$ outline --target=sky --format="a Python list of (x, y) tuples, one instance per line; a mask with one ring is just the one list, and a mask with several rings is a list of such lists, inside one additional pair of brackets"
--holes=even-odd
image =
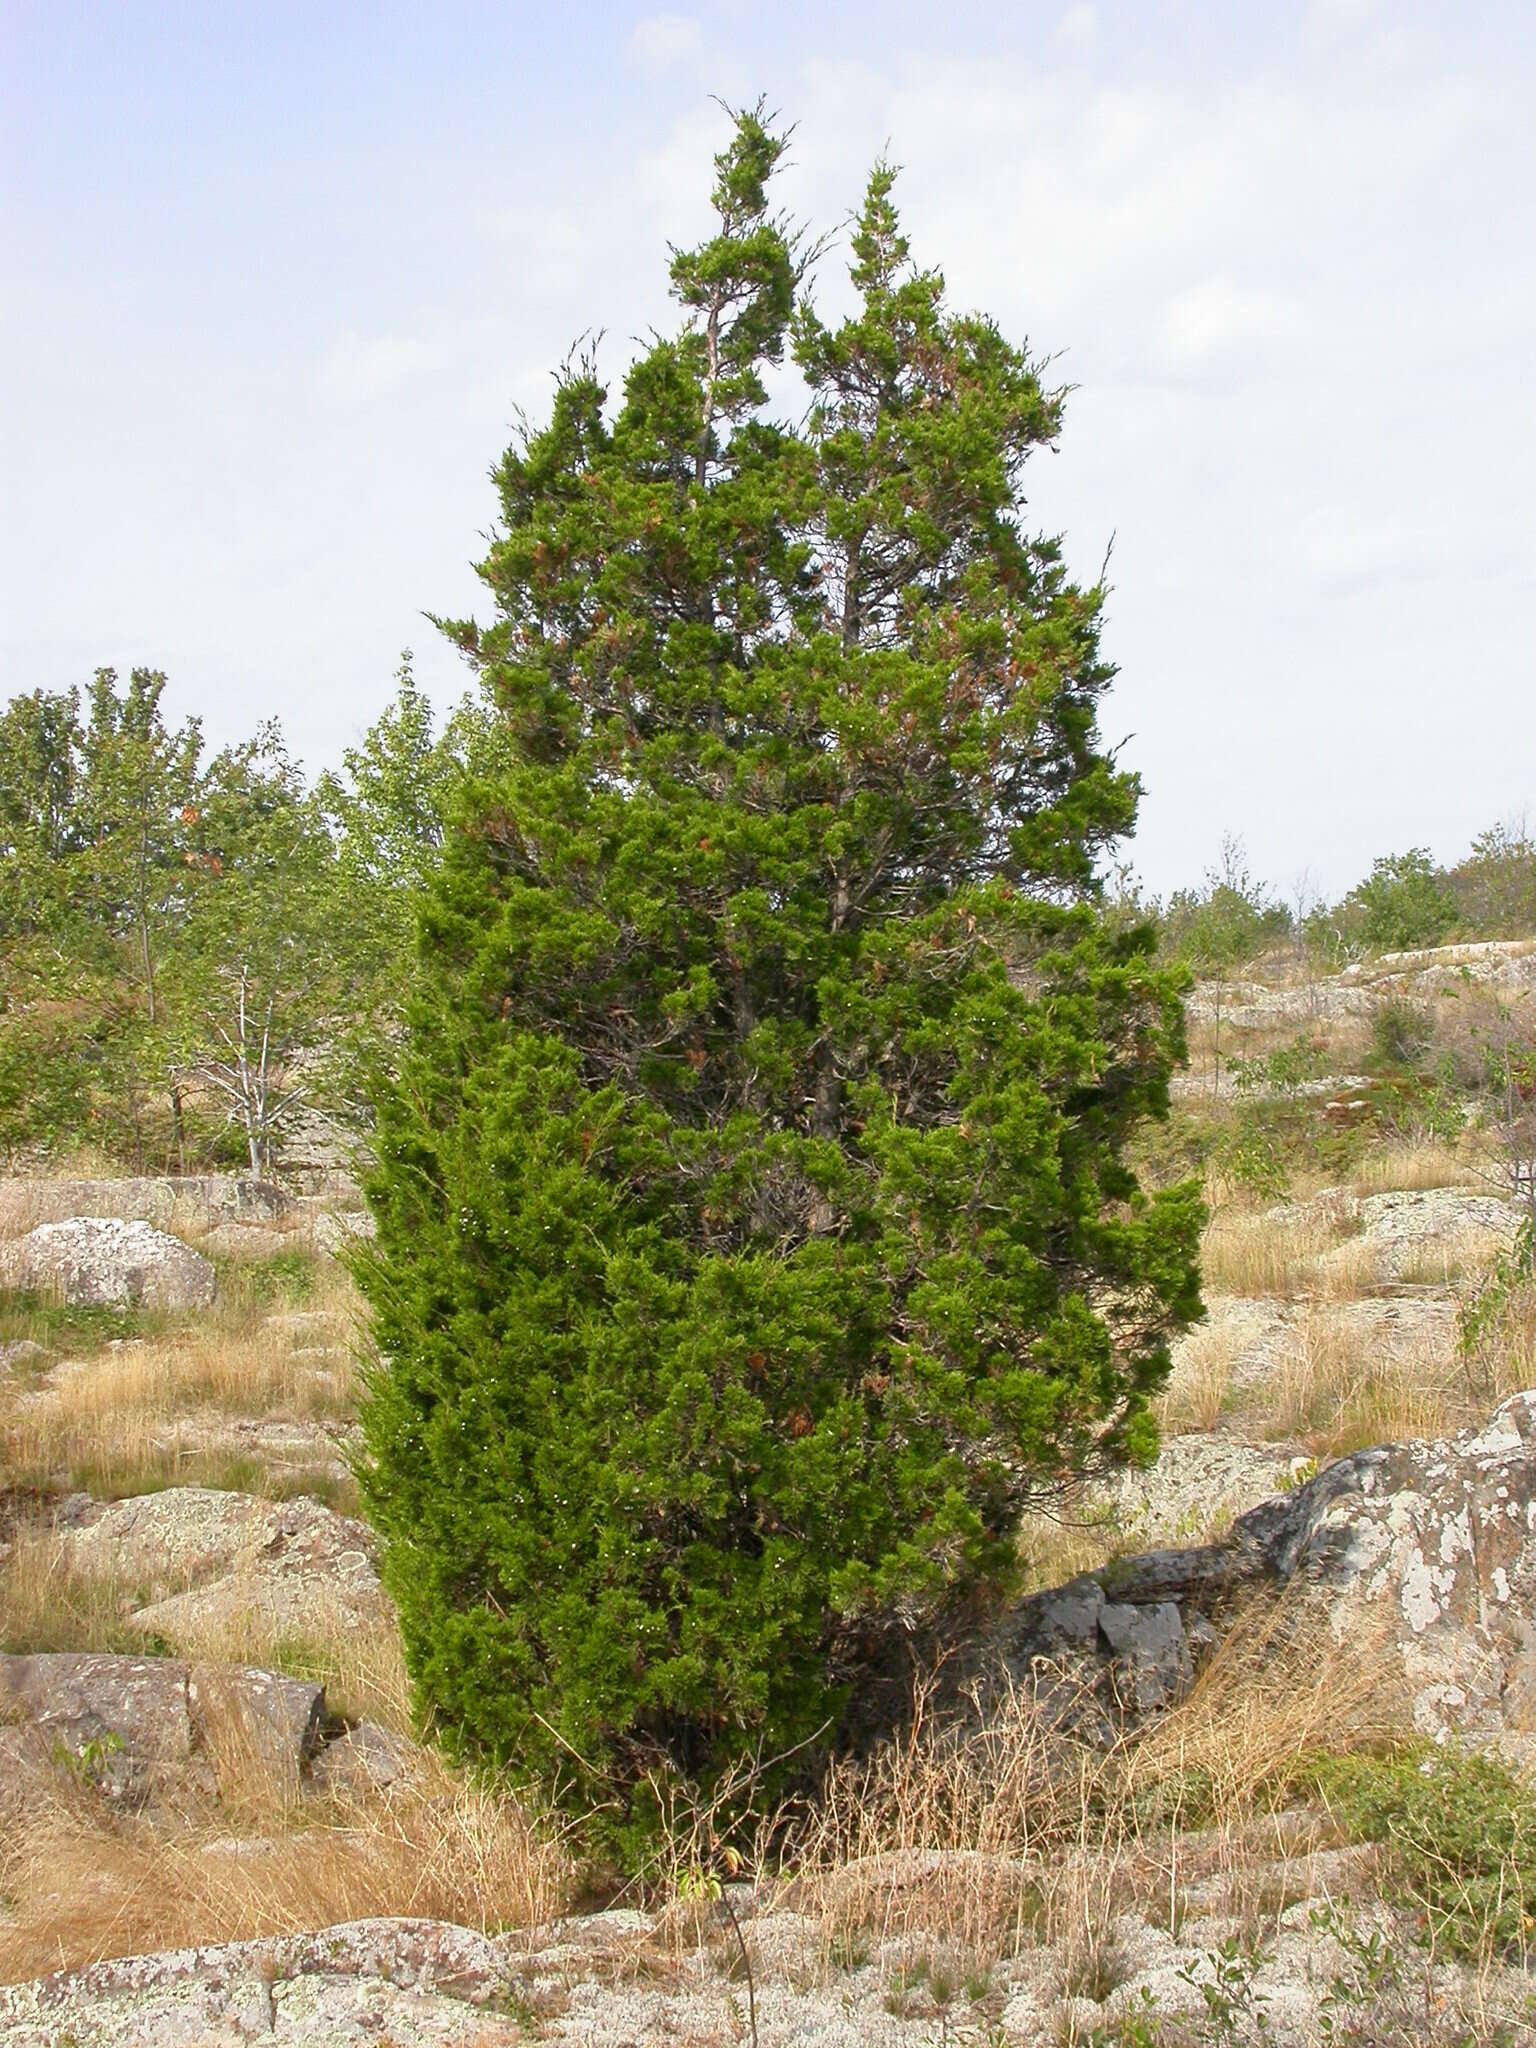
[[(686, 7), (348, 4), (0, 1), (0, 693), (70, 687), (103, 665), (165, 669), (170, 704), (223, 743), (273, 714), (312, 767), (332, 764), (384, 708), (402, 649), (445, 707), (469, 678), (424, 615), (488, 614), (474, 569), (497, 513), (488, 475), (522, 410), (537, 420), (572, 342), (593, 330), (615, 386), (637, 338), (669, 323), (667, 244), (700, 238), (727, 105), (766, 99), (797, 127), (782, 202), (822, 230), (844, 225), (874, 159), (889, 153), (916, 259), (943, 271), (956, 307), (986, 311), (1072, 387), (1061, 443), (1027, 468), (1028, 515), (1091, 581), (1111, 548), (1105, 650), (1120, 670), (1102, 725), (1147, 792), (1130, 858), (1155, 892), (1198, 881), (1232, 834), (1279, 894), (1343, 892), (1382, 854), (1421, 845), (1450, 862), (1488, 825), (1536, 814), (1536, 9), (1520, 4), (1415, 5), (1415, 0), (1100, 0)], [(818, 273), (817, 302), (835, 311), (846, 250), (835, 241)]]

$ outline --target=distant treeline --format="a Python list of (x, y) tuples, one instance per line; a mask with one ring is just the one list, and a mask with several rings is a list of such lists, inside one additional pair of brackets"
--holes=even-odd
[(1112, 878), (1109, 895), (1122, 917), (1151, 920), (1158, 928), (1162, 950), (1182, 959), (1201, 976), (1220, 976), (1279, 949), (1300, 954), (1321, 971), (1333, 973), (1353, 960), (1380, 953), (1442, 945), (1457, 941), (1536, 936), (1536, 845), (1524, 824), (1497, 824), (1475, 838), (1467, 857), (1445, 869), (1421, 846), (1376, 859), (1370, 873), (1333, 905), (1302, 888), (1291, 902), (1250, 874), (1240, 841), (1229, 838), (1201, 886), (1175, 891), (1164, 901), (1144, 894), (1128, 870)]
[[(209, 754), (197, 719), (167, 725), (161, 672), (99, 670), (86, 691), (17, 695), (0, 714), (0, 1158), (89, 1147), (137, 1169), (178, 1169), (227, 1160), (264, 1171), (301, 1107), (347, 1119), (359, 1113), (369, 1063), (386, 1056), (412, 967), (416, 890), (441, 841), (451, 791), (498, 743), (495, 713), (466, 701), (439, 732), (405, 657), (390, 704), (338, 771), (308, 782), (271, 721), (246, 742)], [(1536, 935), (1536, 844), (1523, 827), (1493, 826), (1454, 867), (1442, 870), (1422, 848), (1384, 857), (1339, 903), (1287, 902), (1249, 873), (1240, 844), (1229, 840), (1201, 886), (1150, 899), (1127, 872), (1110, 879), (1108, 899), (1121, 917), (1155, 923), (1163, 949), (1205, 976), (1231, 972), (1278, 948), (1301, 951), (1326, 972), (1368, 953), (1468, 939)]]
[(488, 723), (465, 706), (439, 735), (405, 659), (391, 704), (339, 770), (310, 785), (271, 722), (244, 743), (209, 755), (198, 720), (167, 724), (161, 672), (99, 670), (87, 691), (17, 695), (0, 714), (0, 1156), (88, 1147), (140, 1169), (179, 1169), (226, 1160), (265, 1170), (287, 1125), (303, 1105), (346, 1114), (391, 1031), (413, 950), (413, 890), (441, 837), (444, 793)]

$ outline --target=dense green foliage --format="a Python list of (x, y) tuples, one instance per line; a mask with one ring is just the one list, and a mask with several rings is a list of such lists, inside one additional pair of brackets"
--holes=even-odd
[(1525, 938), (1536, 930), (1536, 846), (1523, 826), (1497, 825), (1476, 837), (1466, 858), (1448, 869), (1439, 868), (1423, 848), (1375, 860), (1370, 874), (1332, 905), (1314, 901), (1294, 910), (1249, 872), (1241, 841), (1227, 837), (1219, 864), (1208, 871), (1201, 886), (1176, 889), (1164, 900), (1145, 897), (1132, 870), (1116, 870), (1110, 906), (1121, 919), (1154, 923), (1163, 953), (1187, 963), (1198, 978), (1219, 984), (1264, 957), (1295, 956), (1316, 970), (1335, 971), (1351, 960), (1385, 952), (1437, 946), (1447, 942)]
[(1353, 891), (1350, 901), (1361, 911), (1360, 932), (1365, 945), (1375, 950), (1400, 950), (1437, 945), (1447, 938), (1459, 920), (1456, 901), (1425, 849), (1415, 848), (1405, 854), (1380, 858), (1374, 863), (1371, 875)]
[(1527, 1957), (1536, 1934), (1536, 1794), (1499, 1759), (1476, 1752), (1419, 1746), (1385, 1758), (1367, 1755), (1331, 1760), (1318, 1773), (1331, 1810), (1356, 1839), (1384, 1844), (1390, 1890), (1423, 1912), (1426, 1934), (1442, 1952), (1481, 1959), (1492, 1955)]
[(337, 775), (308, 791), (274, 724), (209, 758), (196, 720), (171, 728), (163, 717), (164, 675), (138, 668), (123, 687), (112, 670), (98, 671), (83, 707), (78, 692), (16, 696), (0, 716), (0, 1152), (66, 1150), (84, 1143), (135, 1166), (189, 1167), (226, 1154), (265, 1170), (303, 1088), (346, 1099), (349, 1064), (376, 1048), (396, 1004), (412, 942), (408, 892), (439, 833), (438, 808), (476, 722), (464, 713), (440, 740), (406, 667), (396, 699)]
[[(1098, 742), (1100, 591), (1072, 584), (1055, 543), (1026, 532), (1018, 486), (1027, 454), (1057, 435), (1061, 402), (989, 321), (948, 310), (940, 277), (913, 265), (880, 167), (854, 230), (850, 316), (824, 323), (805, 292), (796, 240), (766, 198), (782, 141), (750, 114), (718, 162), (716, 235), (672, 264), (685, 324), (633, 363), (614, 408), (590, 361), (566, 366), (548, 423), (520, 438), (497, 469), (503, 526), (481, 568), (496, 617), (451, 626), (500, 712), (422, 905), (421, 962), (397, 1081), (379, 1101), (378, 1253), (363, 1275), (384, 1356), (365, 1409), (366, 1479), (422, 1711), (460, 1750), (558, 1777), (635, 1849), (659, 1772), (707, 1785), (744, 1757), (774, 1758), (836, 1725), (911, 1640), (1006, 1581), (1019, 1512), (1044, 1481), (1089, 1460), (1146, 1457), (1171, 1335), (1196, 1311), (1194, 1190), (1145, 1196), (1121, 1157), (1129, 1134), (1164, 1111), (1182, 1041), (1179, 974), (1153, 965), (1147, 926), (1106, 922), (1096, 905), (1095, 864), (1132, 822), (1138, 792)], [(763, 377), (788, 354), (810, 393), (798, 430), (773, 417)]]

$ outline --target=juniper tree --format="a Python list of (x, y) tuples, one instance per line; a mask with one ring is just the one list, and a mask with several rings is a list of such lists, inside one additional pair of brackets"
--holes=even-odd
[[(1101, 855), (1132, 828), (1138, 792), (1099, 738), (1101, 590), (1073, 583), (1056, 542), (1030, 535), (1020, 487), (1026, 457), (1058, 435), (1062, 400), (990, 320), (950, 311), (940, 277), (913, 264), (880, 166), (852, 236), (853, 314), (827, 325), (808, 299), (802, 246), (768, 201), (784, 140), (757, 112), (742, 115), (715, 168), (716, 233), (671, 263), (683, 324), (639, 354), (613, 406), (591, 360), (566, 365), (546, 425), (524, 432), (496, 469), (502, 524), (480, 569), (495, 616), (448, 626), (499, 707), (420, 905), (419, 964), (397, 1083), (380, 1099), (376, 1252), (363, 1272), (381, 1355), (366, 1401), (364, 1478), (422, 1712), (460, 1752), (544, 1773), (638, 1838), (659, 1772), (710, 1784), (730, 1762), (780, 1755), (837, 1726), (897, 1640), (938, 1634), (1008, 1580), (1020, 1512), (1064, 1471), (1149, 1455), (1170, 1337), (1197, 1309), (1194, 1191), (1142, 1192), (1124, 1154), (1140, 1122), (1163, 1114), (1182, 1031), (1178, 976), (1153, 964), (1149, 932), (1102, 919), (1093, 877)], [(775, 420), (763, 376), (790, 355), (810, 394), (802, 426)]]

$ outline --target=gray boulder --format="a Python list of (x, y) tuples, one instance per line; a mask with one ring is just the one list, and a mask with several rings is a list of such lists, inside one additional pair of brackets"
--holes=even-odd
[(81, 1216), (41, 1225), (20, 1238), (0, 1246), (0, 1285), (52, 1294), (74, 1306), (138, 1305), (172, 1310), (208, 1306), (214, 1298), (216, 1282), (213, 1264), (183, 1243), (145, 1222)]
[(1291, 1585), (1321, 1614), (1337, 1643), (1380, 1643), (1414, 1726), (1424, 1735), (1492, 1742), (1520, 1753), (1536, 1748), (1536, 1392), (1506, 1400), (1486, 1426), (1446, 1440), (1377, 1447), (1341, 1459), (1306, 1484), (1240, 1515), (1222, 1542), (1142, 1553), (1017, 1604), (985, 1647), (984, 1658), (1019, 1679), (1049, 1666), (1128, 1719), (1156, 1711), (1186, 1689), (1202, 1649), (1219, 1640), (1244, 1590)]
[(235, 1737), (276, 1768), (297, 1773), (306, 1767), (324, 1740), (324, 1688), (258, 1669), (196, 1670), (176, 1659), (83, 1653), (0, 1655), (0, 1722), (24, 1739), (17, 1755), (68, 1763), (111, 1799), (134, 1806), (179, 1783), (213, 1741)]
[(79, 1575), (129, 1575), (148, 1596), (131, 1617), (133, 1624), (192, 1654), (211, 1641), (256, 1631), (270, 1640), (299, 1640), (341, 1629), (387, 1626), (393, 1613), (374, 1566), (374, 1535), (365, 1523), (339, 1515), (306, 1495), (273, 1502), (218, 1488), (182, 1487), (105, 1504), (74, 1495), (61, 1506), (52, 1532), (61, 1554)]

